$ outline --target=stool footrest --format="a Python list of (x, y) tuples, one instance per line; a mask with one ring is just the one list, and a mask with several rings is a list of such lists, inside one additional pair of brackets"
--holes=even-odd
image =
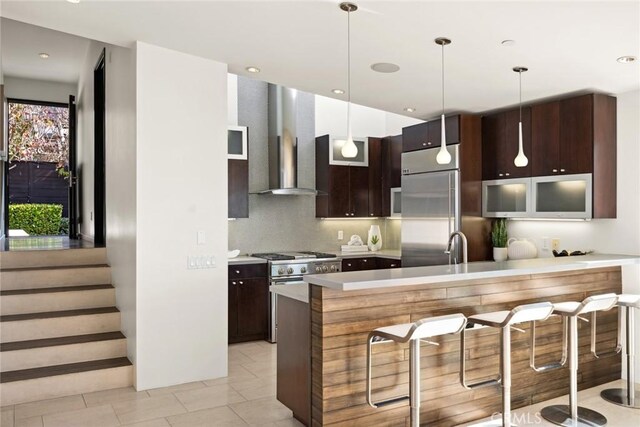
[(466, 389), (470, 389), (470, 390), (482, 388), (501, 384), (501, 378), (497, 378), (486, 379), (472, 383), (466, 383), (466, 381), (463, 385)]
[(409, 396), (399, 396), (401, 397), (396, 397), (376, 402), (372, 402), (372, 406), (376, 408), (387, 406), (406, 401), (407, 401), (411, 400)]

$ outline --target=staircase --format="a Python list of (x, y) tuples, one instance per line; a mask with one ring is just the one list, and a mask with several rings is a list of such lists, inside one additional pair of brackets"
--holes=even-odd
[(111, 283), (110, 267), (106, 263), (106, 248), (92, 248), (88, 249), (0, 252), (0, 401), (2, 406), (133, 385), (133, 367), (127, 356), (126, 338), (120, 331), (120, 312), (115, 306), (115, 290)]

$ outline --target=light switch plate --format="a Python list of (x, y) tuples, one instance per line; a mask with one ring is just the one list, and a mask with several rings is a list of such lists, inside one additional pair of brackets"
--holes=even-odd
[(339, 230), (338, 233), (338, 240), (343, 240), (344, 238), (343, 230)]
[(216, 268), (216, 263), (214, 255), (200, 255), (196, 256), (189, 256), (188, 259), (187, 269), (209, 269)]
[(206, 242), (206, 235), (205, 231), (201, 231), (203, 230), (197, 232), (197, 244), (200, 245), (204, 245)]

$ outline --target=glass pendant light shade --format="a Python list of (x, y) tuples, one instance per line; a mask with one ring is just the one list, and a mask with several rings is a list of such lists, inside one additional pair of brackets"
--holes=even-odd
[(443, 113), (441, 116), (441, 146), (439, 151), (436, 157), (436, 162), (439, 164), (449, 164), (451, 161), (451, 155), (448, 151), (446, 147), (445, 119), (445, 115)]
[(519, 128), (519, 147), (518, 154), (514, 160), (514, 163), (516, 167), (526, 167), (528, 164), (528, 159), (524, 153), (523, 146), (522, 122), (520, 120), (518, 130)]
[(444, 46), (450, 44), (452, 40), (442, 37), (437, 38), (434, 42), (442, 47), (442, 103), (441, 126), (441, 144), (440, 149), (436, 157), (436, 162), (439, 164), (449, 164), (452, 158), (446, 147), (446, 130), (445, 126), (444, 103), (445, 94), (444, 75)]
[(358, 154), (358, 149), (353, 140), (351, 128), (351, 66), (350, 53), (351, 49), (350, 40), (350, 13), (357, 10), (357, 4), (346, 2), (340, 3), (340, 9), (347, 12), (348, 20), (347, 42), (348, 58), (348, 75), (347, 94), (348, 98), (347, 109), (347, 139), (341, 150), (342, 157), (347, 158), (356, 158)]
[(528, 71), (528, 69), (524, 67), (514, 67), (513, 71), (519, 73), (519, 93), (520, 115), (518, 127), (518, 153), (514, 161), (514, 165), (517, 167), (526, 167), (528, 164), (528, 159), (524, 153), (523, 144), (522, 119), (522, 73)]

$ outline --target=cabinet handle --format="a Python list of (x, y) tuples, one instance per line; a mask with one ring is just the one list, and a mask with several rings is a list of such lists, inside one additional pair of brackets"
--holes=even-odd
[(556, 169), (551, 170), (554, 172), (552, 173), (556, 173), (559, 171)]
[(236, 275), (237, 274), (240, 274), (240, 270), (235, 270)]
[(349, 216), (349, 213), (345, 213), (346, 216)]
[(233, 280), (232, 285), (234, 285), (235, 287), (236, 283), (235, 280), (234, 282)]
[(370, 216), (374, 216), (374, 213), (371, 213)]
[(351, 216), (354, 216), (354, 213), (351, 213)]
[(361, 260), (365, 263), (369, 260), (366, 259)]
[(423, 146), (426, 146), (428, 144), (426, 143), (422, 143)]
[(239, 284), (242, 285), (243, 285), (243, 281), (239, 281)]
[(396, 267), (396, 264), (390, 264), (390, 268), (392, 268)]
[(347, 266), (350, 267), (353, 265), (351, 263), (347, 263)]
[(501, 177), (505, 174), (502, 173), (497, 174)]
[(510, 173), (507, 173), (504, 175), (509, 176), (510, 176)]
[(560, 172), (565, 172), (565, 169), (562, 169), (561, 167)]

